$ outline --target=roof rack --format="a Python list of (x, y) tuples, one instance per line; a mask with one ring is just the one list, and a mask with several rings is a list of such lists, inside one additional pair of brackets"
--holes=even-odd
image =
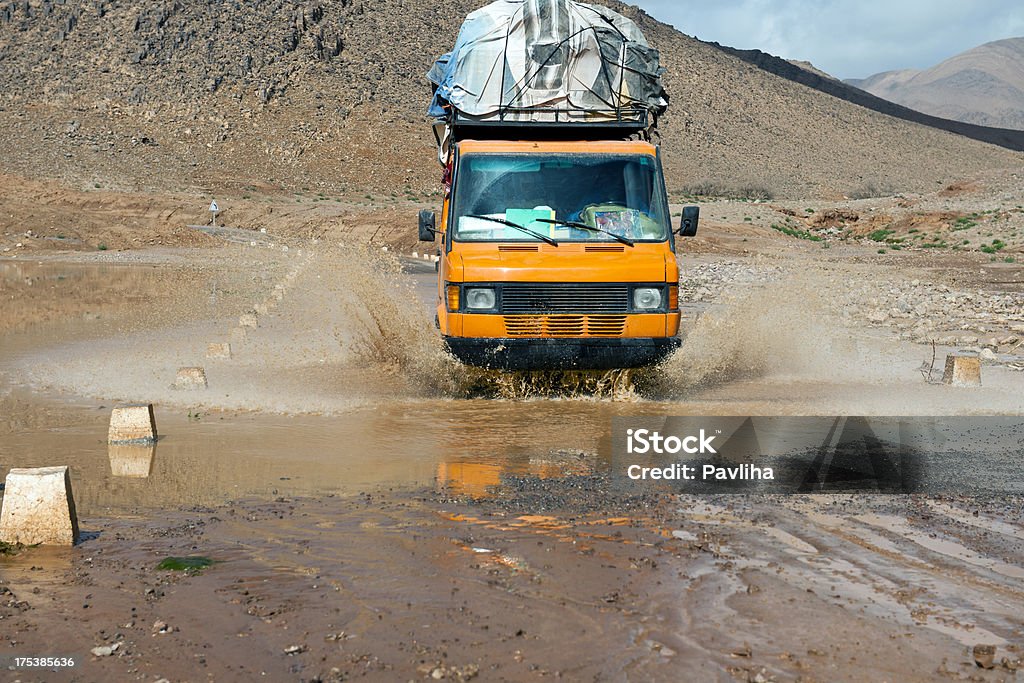
[(498, 112), (482, 117), (474, 117), (450, 108), (447, 117), (435, 120), (435, 127), (447, 126), (454, 139), (507, 137), (510, 129), (515, 129), (518, 137), (533, 139), (578, 139), (582, 138), (603, 139), (627, 138), (638, 135), (648, 140), (651, 127), (651, 112), (646, 108), (639, 107), (601, 110), (560, 108), (554, 109), (502, 107)]

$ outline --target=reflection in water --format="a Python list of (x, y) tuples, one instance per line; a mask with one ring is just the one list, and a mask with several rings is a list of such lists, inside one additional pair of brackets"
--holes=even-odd
[(610, 428), (610, 404), (569, 402), (421, 401), (388, 404), (331, 416), (296, 416), (257, 414), (205, 413), (200, 420), (174, 408), (154, 407), (162, 436), (157, 445), (108, 445), (105, 440), (109, 408), (63, 406), (63, 411), (80, 416), (80, 424), (53, 430), (45, 424), (7, 434), (0, 442), (0, 461), (4, 465), (34, 467), (61, 464), (70, 465), (79, 512), (84, 516), (103, 511), (218, 504), (231, 499), (358, 492), (384, 485), (433, 486), (437, 480), (467, 494), (483, 496), (503, 473), (555, 476), (579, 470), (581, 450), (593, 453)]
[(156, 443), (147, 445), (133, 444), (109, 444), (108, 452), (111, 474), (116, 477), (149, 478), (156, 450)]

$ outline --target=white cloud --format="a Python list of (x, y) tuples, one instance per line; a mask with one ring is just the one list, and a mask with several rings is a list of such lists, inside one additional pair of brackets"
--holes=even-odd
[(1024, 4), (1016, 0), (731, 0), (632, 0), (656, 18), (673, 25), (684, 33), (738, 48), (759, 49), (785, 58), (806, 60), (840, 78), (861, 77), (882, 71), (901, 68), (926, 68), (960, 52), (993, 40), (1024, 35)]

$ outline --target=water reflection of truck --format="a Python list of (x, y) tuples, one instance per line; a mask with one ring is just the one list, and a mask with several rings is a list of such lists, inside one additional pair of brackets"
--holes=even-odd
[(678, 276), (675, 237), (696, 234), (698, 208), (686, 207), (676, 231), (671, 223), (659, 148), (650, 141), (657, 117), (666, 106), (656, 54), (631, 22), (612, 11), (566, 0), (497, 2), (468, 16), (453, 52), (440, 58), (430, 76), (437, 87), (432, 112), (445, 175), (445, 191), (440, 220), (430, 211), (421, 212), (419, 234), (424, 241), (439, 240), (437, 323), (452, 353), (467, 364), (506, 369), (602, 369), (636, 367), (659, 361), (679, 346)]

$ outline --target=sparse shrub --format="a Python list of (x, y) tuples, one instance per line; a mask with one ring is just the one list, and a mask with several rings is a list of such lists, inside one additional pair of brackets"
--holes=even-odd
[(869, 181), (863, 185), (852, 190), (847, 193), (847, 197), (854, 200), (893, 196), (894, 192), (894, 188), (890, 183), (883, 181)]
[(885, 241), (887, 237), (895, 232), (895, 231), (888, 229), (883, 228), (874, 231), (868, 235), (868, 239), (879, 242)]
[(773, 192), (766, 187), (751, 185), (733, 186), (720, 181), (706, 179), (682, 188), (678, 193), (686, 197), (708, 197), (747, 200), (771, 200), (774, 196)]

